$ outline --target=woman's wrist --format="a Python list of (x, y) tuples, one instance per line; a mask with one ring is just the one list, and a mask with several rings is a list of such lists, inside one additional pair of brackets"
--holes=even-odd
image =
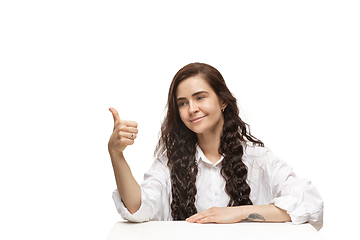
[(116, 160), (115, 161), (119, 159), (120, 160), (124, 159), (124, 156), (122, 150), (121, 152), (114, 150), (109, 149), (108, 152), (109, 150), (110, 157), (112, 161)]

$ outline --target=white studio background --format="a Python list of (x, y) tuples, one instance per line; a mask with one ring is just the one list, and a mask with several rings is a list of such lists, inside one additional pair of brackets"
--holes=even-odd
[(151, 165), (167, 97), (168, 88), (174, 74), (182, 67), (191, 62), (204, 62), (214, 66), (222, 73), (230, 89), (237, 98), (244, 118), (252, 128), (252, 133), (266, 144), (277, 155), (291, 164), (297, 174), (309, 178), (317, 187), (325, 202), (324, 228), (320, 231), (326, 239), (337, 239), (344, 235), (355, 236), (358, 209), (357, 204), (359, 121), (358, 105), (360, 101), (358, 94), (360, 55), (359, 15), (360, 9), (357, 1), (136, 1), (4, 1), (0, 2), (0, 78), (1, 130), (0, 173), (1, 192), (0, 205), (0, 239), (105, 239), (116, 222), (120, 220), (110, 195), (116, 187), (107, 148), (107, 143), (113, 129), (113, 119), (108, 107), (115, 107), (122, 118), (139, 122), (139, 134), (135, 144), (126, 149), (125, 155), (136, 179), (141, 182), (144, 173)]

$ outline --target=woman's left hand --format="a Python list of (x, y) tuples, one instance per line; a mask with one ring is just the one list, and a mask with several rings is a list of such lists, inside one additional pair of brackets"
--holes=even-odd
[(213, 207), (211, 208), (206, 210), (198, 213), (186, 219), (187, 222), (194, 223), (234, 223), (238, 222), (242, 219), (241, 216), (241, 208), (237, 207)]

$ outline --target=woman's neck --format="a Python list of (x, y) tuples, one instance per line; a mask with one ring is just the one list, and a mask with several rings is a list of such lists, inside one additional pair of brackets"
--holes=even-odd
[(199, 134), (197, 134), (199, 147), (200, 147), (206, 157), (214, 164), (221, 158), (221, 154), (219, 152), (220, 143), (220, 139), (222, 134), (222, 125), (220, 129), (216, 131)]

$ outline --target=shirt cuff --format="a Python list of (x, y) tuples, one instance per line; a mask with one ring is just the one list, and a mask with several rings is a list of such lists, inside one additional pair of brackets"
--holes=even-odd
[(269, 203), (273, 203), (277, 207), (287, 211), (290, 216), (292, 223), (296, 224), (300, 224), (308, 222), (318, 231), (322, 228), (323, 224), (323, 210), (324, 206), (322, 201), (310, 206), (308, 206), (303, 202), (292, 196), (283, 196), (274, 199)]
[(131, 222), (143, 222), (148, 221), (150, 220), (151, 212), (151, 206), (144, 201), (145, 197), (144, 196), (145, 192), (141, 191), (141, 204), (139, 210), (133, 214), (131, 214), (125, 206), (121, 199), (120, 195), (117, 189), (113, 192), (112, 196), (118, 213), (121, 215), (122, 218)]
[(300, 224), (308, 222), (318, 231), (323, 227), (323, 201), (319, 201), (316, 203), (310, 205), (306, 205), (303, 201), (300, 201), (296, 198), (292, 196), (284, 196), (273, 199), (270, 203), (274, 204), (275, 206), (287, 211), (291, 219), (292, 223), (296, 224)]
[(310, 214), (307, 210), (306, 206), (303, 202), (298, 200), (297, 198), (290, 196), (284, 196), (273, 199), (270, 203), (274, 204), (277, 207), (287, 211), (291, 219), (292, 223), (297, 224), (301, 224), (307, 222), (309, 222), (309, 218)]

